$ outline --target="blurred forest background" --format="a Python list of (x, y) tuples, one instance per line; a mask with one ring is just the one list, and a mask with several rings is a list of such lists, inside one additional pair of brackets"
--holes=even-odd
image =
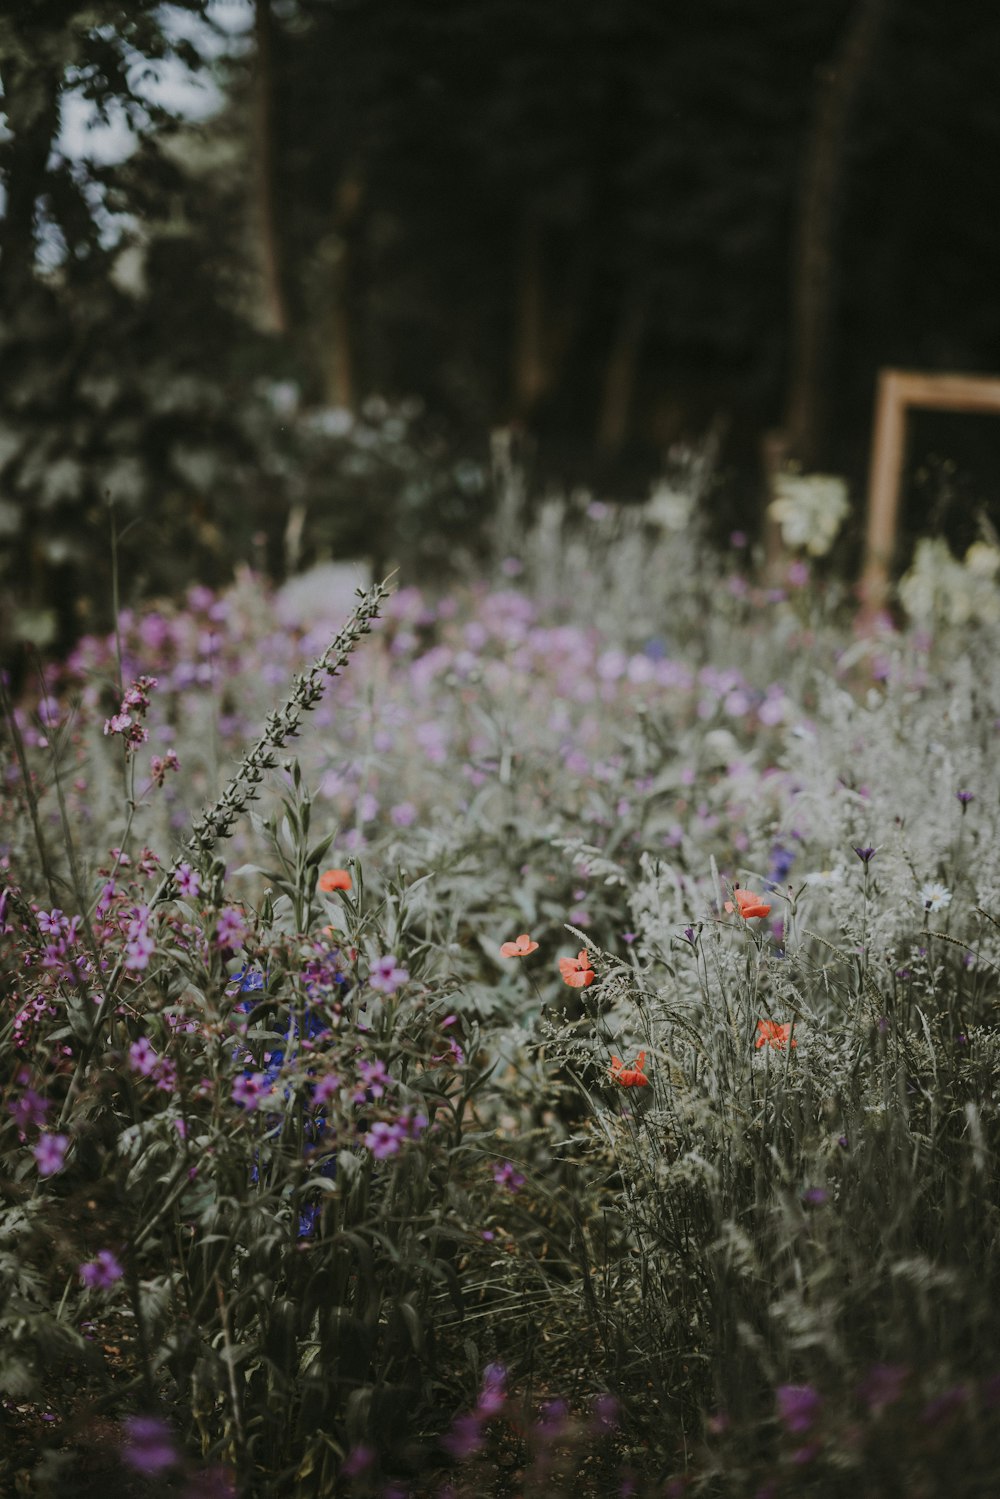
[[(6, 637), (56, 645), (111, 620), (111, 528), (117, 530), (121, 599), (227, 579), (241, 560), (280, 575), (315, 558), (366, 557), (427, 580), (451, 558), (477, 558), (492, 508), (491, 433), (528, 465), (533, 494), (549, 485), (642, 500), (673, 447), (712, 438), (718, 449), (708, 534), (758, 527), (762, 503), (761, 447), (769, 432), (804, 469), (843, 473), (862, 499), (878, 367), (1000, 371), (1000, 9), (981, 0), (616, 0), (129, 0), (5, 0), (0, 10), (0, 548)], [(995, 420), (927, 415), (914, 423), (906, 510), (914, 527), (969, 528), (1000, 480)]]

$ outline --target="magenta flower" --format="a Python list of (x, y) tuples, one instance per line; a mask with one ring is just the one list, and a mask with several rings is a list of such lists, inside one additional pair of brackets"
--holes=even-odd
[(82, 1264), (78, 1267), (81, 1284), (90, 1289), (107, 1290), (117, 1281), (123, 1277), (124, 1269), (112, 1251), (108, 1250), (101, 1250), (93, 1261)]
[(62, 1169), (66, 1152), (70, 1143), (69, 1136), (59, 1133), (43, 1133), (33, 1148), (33, 1152), (36, 1162), (39, 1175), (45, 1177), (56, 1173)]

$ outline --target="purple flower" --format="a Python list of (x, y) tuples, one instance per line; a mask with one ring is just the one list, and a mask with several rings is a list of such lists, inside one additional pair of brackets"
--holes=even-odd
[(779, 843), (774, 845), (771, 852), (771, 861), (767, 879), (770, 884), (777, 886), (784, 884), (796, 859), (796, 852)]
[(818, 1416), (822, 1405), (822, 1397), (811, 1385), (784, 1385), (777, 1388), (776, 1393), (779, 1418), (787, 1431), (796, 1435), (804, 1433), (810, 1430)]
[(853, 850), (861, 862), (867, 867), (871, 859), (877, 851), (875, 847), (871, 846), (853, 846)]
[(407, 982), (410, 976), (407, 970), (399, 966), (394, 955), (388, 954), (376, 959), (370, 968), (369, 983), (370, 988), (387, 996), (393, 995), (397, 989)]
[(376, 1160), (383, 1160), (398, 1154), (407, 1136), (407, 1129), (404, 1122), (398, 1120), (392, 1123), (377, 1121), (364, 1136), (364, 1143), (369, 1149)]
[(497, 1185), (505, 1188), (512, 1193), (517, 1192), (524, 1183), (526, 1179), (524, 1175), (518, 1171), (510, 1161), (505, 1161), (501, 1163), (496, 1163), (492, 1168), (493, 1179)]
[(175, 872), (175, 879), (178, 889), (183, 896), (193, 898), (199, 894), (201, 887), (199, 874), (186, 863), (182, 863)]
[(41, 1128), (44, 1124), (50, 1103), (33, 1089), (27, 1088), (20, 1097), (8, 1103), (8, 1109), (17, 1123), (19, 1130), (23, 1131), (29, 1124)]
[(154, 1475), (177, 1464), (179, 1457), (166, 1422), (156, 1417), (127, 1417), (122, 1424), (126, 1439), (122, 1452), (122, 1461), (144, 1475)]
[(234, 1080), (232, 1091), (232, 1098), (234, 1102), (242, 1106), (249, 1111), (255, 1109), (267, 1091), (266, 1086), (266, 1078), (264, 1073), (242, 1074)]
[(813, 1207), (825, 1204), (829, 1199), (829, 1193), (823, 1188), (814, 1186), (806, 1189), (802, 1195), (802, 1201), (805, 1206)]
[(42, 1133), (33, 1149), (39, 1176), (50, 1176), (62, 1169), (66, 1152), (70, 1142), (69, 1136), (59, 1133)]
[(376, 1453), (372, 1448), (364, 1445), (359, 1445), (350, 1449), (345, 1456), (340, 1470), (341, 1476), (350, 1478), (359, 1476), (370, 1468), (375, 1461)]
[(155, 950), (155, 940), (144, 930), (138, 930), (134, 935), (130, 935), (124, 950), (125, 954), (124, 963), (126, 970), (134, 972), (146, 969)]
[(340, 1079), (337, 1075), (330, 1073), (321, 1078), (316, 1084), (314, 1088), (312, 1101), (314, 1106), (318, 1107), (327, 1103), (336, 1096), (340, 1086)]
[(125, 1271), (111, 1250), (100, 1250), (95, 1260), (79, 1265), (80, 1282), (89, 1289), (107, 1290), (117, 1281), (122, 1278)]
[(242, 945), (248, 934), (248, 930), (243, 913), (233, 907), (227, 906), (222, 909), (218, 919), (214, 944), (221, 949), (236, 949)]
[(358, 1071), (361, 1081), (361, 1086), (355, 1093), (355, 1102), (365, 1102), (369, 1093), (375, 1099), (384, 1097), (387, 1086), (393, 1085), (394, 1081), (388, 1073), (384, 1063), (380, 1058), (370, 1062), (364, 1059), (358, 1062)]
[(142, 1037), (129, 1046), (129, 1066), (141, 1075), (148, 1076), (156, 1069), (159, 1059), (157, 1054), (146, 1037)]
[(506, 1369), (500, 1364), (489, 1364), (484, 1368), (482, 1388), (477, 1405), (478, 1413), (484, 1417), (494, 1416), (501, 1409), (505, 1401)]
[(964, 812), (966, 808), (975, 798), (975, 794), (967, 790), (960, 790), (955, 793), (957, 799), (960, 803)]

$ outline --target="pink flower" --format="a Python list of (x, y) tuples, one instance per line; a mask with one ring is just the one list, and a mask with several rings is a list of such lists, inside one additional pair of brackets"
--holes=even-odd
[(129, 1046), (129, 1064), (132, 1069), (144, 1076), (150, 1075), (156, 1067), (159, 1059), (157, 1054), (146, 1037), (142, 1037)]
[(400, 987), (408, 981), (410, 976), (407, 970), (399, 966), (394, 955), (389, 954), (376, 959), (372, 965), (369, 976), (369, 984), (370, 988), (389, 997)]

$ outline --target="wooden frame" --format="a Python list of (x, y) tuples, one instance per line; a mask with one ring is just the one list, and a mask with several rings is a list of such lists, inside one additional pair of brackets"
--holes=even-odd
[(956, 374), (942, 375), (884, 369), (880, 372), (876, 396), (874, 430), (870, 469), (864, 565), (859, 590), (864, 612), (872, 615), (885, 606), (889, 591), (889, 573), (895, 548), (906, 434), (906, 417), (909, 407), (970, 413), (990, 413), (1000, 415), (1000, 378)]

